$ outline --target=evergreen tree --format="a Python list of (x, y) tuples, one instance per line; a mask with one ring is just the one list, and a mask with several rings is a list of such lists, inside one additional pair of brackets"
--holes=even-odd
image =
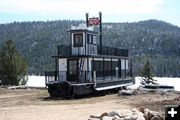
[(151, 67), (149, 62), (147, 59), (145, 62), (141, 73), (142, 77), (146, 78), (143, 80), (147, 83), (153, 82), (154, 81), (152, 77)]
[(2, 80), (2, 84), (5, 85), (19, 85), (21, 80), (23, 81), (25, 80), (25, 76), (27, 73), (27, 63), (26, 61), (17, 50), (15, 44), (12, 40), (8, 40), (4, 45), (1, 50), (0, 53), (0, 76)]

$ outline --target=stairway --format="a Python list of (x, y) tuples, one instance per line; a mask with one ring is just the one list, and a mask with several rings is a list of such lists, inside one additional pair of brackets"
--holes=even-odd
[(83, 80), (83, 70), (84, 66), (85, 58), (80, 58), (79, 67), (78, 65), (79, 69), (78, 67), (79, 73), (79, 82), (81, 82), (82, 84)]

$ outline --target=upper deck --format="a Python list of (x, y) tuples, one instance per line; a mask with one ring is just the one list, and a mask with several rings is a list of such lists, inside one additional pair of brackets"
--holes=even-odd
[(78, 56), (85, 55), (83, 56), (93, 55), (100, 56), (102, 55), (111, 56), (128, 57), (128, 50), (126, 49), (121, 49), (110, 47), (102, 46), (102, 44), (100, 44), (100, 40), (99, 35), (100, 37), (101, 33), (99, 33), (93, 30), (93, 27), (88, 27), (82, 24), (81, 23), (78, 27), (72, 26), (70, 30), (68, 31), (70, 34), (70, 45), (68, 46), (62, 45), (58, 45), (58, 55), (56, 55), (60, 57), (65, 56), (63, 57), (70, 56)]

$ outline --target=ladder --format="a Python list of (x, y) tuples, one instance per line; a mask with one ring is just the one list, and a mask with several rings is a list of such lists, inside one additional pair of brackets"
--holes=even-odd
[(83, 77), (83, 70), (84, 66), (85, 58), (80, 57), (82, 58), (80, 58), (79, 67), (79, 79), (82, 84), (83, 80), (82, 82)]

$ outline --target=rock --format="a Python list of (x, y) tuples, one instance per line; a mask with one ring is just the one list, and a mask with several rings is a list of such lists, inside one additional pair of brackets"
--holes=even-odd
[(115, 111), (111, 111), (113, 112), (109, 112), (109, 116), (114, 117), (114, 116), (118, 116), (120, 118), (123, 116), (121, 115), (117, 112)]
[(124, 120), (137, 120), (138, 116), (136, 115), (133, 115), (125, 117), (124, 116)]
[(105, 116), (109, 116), (109, 114), (105, 112), (106, 113), (101, 114), (99, 118), (101, 119)]
[(143, 113), (144, 113), (145, 108), (142, 106), (138, 108), (139, 111)]
[(133, 120), (137, 120), (138, 116), (139, 115), (134, 114), (136, 115), (133, 115), (131, 116)]
[(125, 117), (132, 116), (133, 114), (134, 113), (130, 110), (124, 110), (126, 111), (122, 111), (121, 114), (124, 118)]
[(96, 114), (98, 115), (90, 115), (90, 118), (100, 118), (101, 114)]
[(144, 118), (147, 120), (149, 120), (155, 115), (151, 112), (153, 111), (150, 111), (150, 110), (146, 108), (144, 111)]
[(153, 112), (146, 108), (146, 109), (143, 107), (141, 107), (137, 109), (125, 110), (118, 110), (107, 113), (106, 112), (102, 114), (94, 115), (90, 115), (90, 118), (87, 120), (164, 120), (164, 118), (157, 113)]
[(112, 119), (115, 120), (124, 120), (124, 118), (120, 118), (118, 119)]
[(139, 111), (137, 109), (133, 109), (131, 110), (127, 110), (122, 112), (122, 117), (123, 115), (124, 120), (136, 120), (138, 118), (138, 114), (137, 116), (136, 111)]
[(163, 117), (159, 115), (157, 115), (153, 116), (150, 120), (164, 120), (164, 118)]
[(127, 116), (123, 118), (125, 119), (123, 120), (132, 120), (131, 116)]
[(101, 120), (98, 118), (88, 118), (88, 120)]
[(145, 120), (144, 115), (142, 112), (137, 111), (136, 110), (134, 114), (136, 114), (138, 116), (136, 120)]
[[(113, 120), (120, 120), (121, 119), (118, 115), (114, 115), (113, 118)], [(122, 119), (123, 119), (123, 118), (122, 117)]]
[(114, 117), (106, 116), (104, 116), (104, 118), (103, 116), (101, 120), (113, 120)]

